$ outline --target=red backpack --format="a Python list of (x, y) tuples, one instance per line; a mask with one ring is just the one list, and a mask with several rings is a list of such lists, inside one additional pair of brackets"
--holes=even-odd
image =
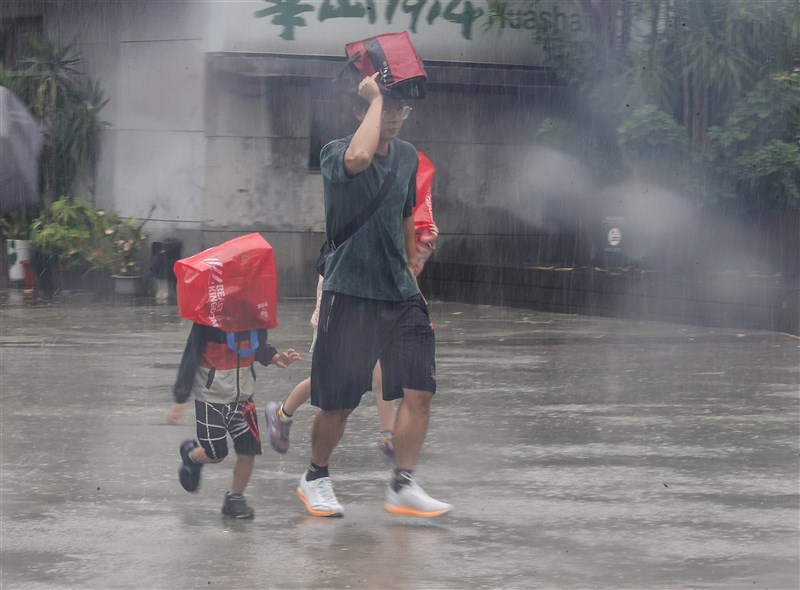
[(345, 44), (345, 52), (349, 59), (342, 73), (349, 72), (350, 79), (357, 85), (366, 76), (379, 72), (379, 83), (400, 98), (411, 99), (420, 99), (425, 97), (427, 76), (421, 60), (409, 37), (408, 32), (385, 34)]
[(260, 328), (273, 328), (277, 326), (277, 300), (278, 284), (274, 253), (271, 245), (258, 233), (251, 233), (233, 239), (189, 257), (177, 261), (174, 266), (174, 272), (177, 278), (178, 315), (194, 322), (218, 328), (228, 333), (232, 333)]
[(430, 231), (430, 227), (434, 224), (432, 202), (432, 186), (436, 169), (430, 159), (423, 152), (417, 151), (419, 161), (416, 179), (416, 205), (413, 210), (413, 215), (415, 223), (415, 233), (422, 236)]

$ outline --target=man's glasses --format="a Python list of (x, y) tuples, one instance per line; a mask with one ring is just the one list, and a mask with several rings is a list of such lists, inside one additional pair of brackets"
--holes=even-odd
[(399, 109), (384, 109), (382, 113), (382, 118), (384, 122), (386, 122), (398, 119), (404, 120), (408, 118), (412, 110), (412, 107), (405, 105)]

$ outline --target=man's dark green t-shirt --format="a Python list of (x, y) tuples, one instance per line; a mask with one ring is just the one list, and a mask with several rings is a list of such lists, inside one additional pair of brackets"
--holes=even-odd
[(396, 139), (390, 141), (388, 156), (375, 155), (369, 168), (351, 178), (347, 176), (344, 167), (344, 155), (352, 136), (330, 142), (322, 148), (321, 154), (327, 235), (334, 236), (362, 211), (377, 194), (389, 170), (393, 150), (398, 150), (396, 178), (386, 198), (368, 220), (348, 239), (335, 250), (326, 262), (326, 275), (322, 289), (354, 296), (378, 300), (399, 301), (416, 295), (419, 291), (408, 267), (404, 245), (403, 220), (411, 215), (416, 197), (416, 172), (418, 164), (416, 149), (409, 143)]

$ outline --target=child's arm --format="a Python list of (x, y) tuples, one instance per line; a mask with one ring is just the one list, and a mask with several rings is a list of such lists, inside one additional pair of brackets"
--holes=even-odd
[(435, 249), (438, 238), (438, 229), (436, 225), (432, 223), (426, 231), (417, 237), (416, 244), (416, 257), (414, 267), (414, 272), (417, 277), (422, 271), (425, 264), (432, 254)]
[(259, 345), (254, 359), (265, 366), (271, 364), (274, 356), (278, 354), (276, 349), (267, 342), (268, 332), (266, 329), (258, 329), (257, 334)]
[(291, 364), (296, 361), (301, 360), (301, 356), (295, 349), (289, 349), (284, 352), (279, 354), (274, 355), (271, 362), (275, 365), (280, 368), (285, 368)]
[(167, 415), (167, 422), (174, 425), (182, 416), (185, 410), (186, 404), (191, 394), (194, 379), (207, 339), (201, 325), (194, 323), (187, 340), (173, 389), (174, 402)]
[(186, 409), (187, 403), (181, 403), (173, 402), (171, 407), (167, 414), (167, 423), (171, 425), (177, 424), (177, 423), (182, 417)]
[(296, 361), (301, 359), (300, 355), (294, 349), (290, 349), (280, 354), (274, 347), (267, 342), (267, 338), (268, 334), (266, 328), (258, 330), (259, 347), (256, 353), (256, 360), (264, 365), (274, 364), (280, 368), (284, 368)]
[(319, 276), (317, 284), (316, 293), (316, 299), (315, 308), (310, 320), (310, 324), (312, 329), (316, 330), (318, 326), (318, 322), (319, 318), (322, 292), (324, 280), (322, 276)]

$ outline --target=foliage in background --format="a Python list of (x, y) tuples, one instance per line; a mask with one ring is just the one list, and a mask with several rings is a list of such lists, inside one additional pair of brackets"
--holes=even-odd
[(32, 213), (32, 209), (28, 208), (23, 208), (7, 214), (0, 218), (0, 237), (7, 240), (26, 240), (30, 239), (30, 230), (31, 224), (36, 215)]
[(118, 275), (136, 275), (140, 270), (139, 255), (147, 235), (141, 230), (149, 218), (141, 221), (134, 218), (123, 218), (116, 214), (107, 214), (102, 210), (96, 210), (86, 198), (80, 197), (72, 198), (62, 197), (54, 202), (47, 216), (41, 216), (32, 223), (32, 239), (38, 250), (51, 259), (60, 269), (83, 268), (87, 270), (102, 269)]
[(54, 261), (62, 269), (72, 268), (84, 262), (83, 252), (96, 231), (100, 216), (87, 199), (80, 197), (72, 198), (62, 197), (54, 202), (47, 213), (34, 221), (31, 228), (33, 241), (38, 251)]
[(685, 153), (689, 143), (682, 127), (669, 115), (651, 103), (634, 110), (631, 116), (618, 130), (620, 144), (627, 158), (639, 158), (656, 159), (666, 152), (673, 156)]
[[(617, 136), (622, 157), (636, 167), (658, 168), (660, 155), (668, 167), (679, 166), (683, 173), (679, 179), (704, 201), (732, 198), (744, 209), (765, 205), (800, 206), (800, 177), (798, 107), (800, 83), (800, 1), (778, 0), (767, 2), (732, 2), (728, 0), (588, 0), (561, 4), (563, 11), (570, 7), (583, 13), (589, 30), (575, 34), (548, 21), (537, 20), (530, 41), (542, 51), (544, 65), (548, 66), (584, 100), (583, 109), (590, 112), (602, 110), (608, 125), (618, 119)], [(522, 11), (550, 6), (537, 0), (488, 0), (486, 29), (497, 29), (499, 33)], [(628, 109), (603, 99), (597, 88), (623, 89)], [(586, 134), (604, 135), (601, 128), (587, 126)]]
[(737, 99), (764, 71), (768, 57), (775, 54), (776, 15), (767, 2), (762, 4), (711, 0), (700, 2), (689, 0), (674, 0), (673, 2), (653, 1), (642, 7), (643, 16), (649, 20), (650, 29), (644, 40), (644, 46), (633, 54), (635, 66), (631, 72), (634, 82), (653, 103), (672, 115), (685, 126), (693, 144), (704, 144), (706, 132), (711, 124), (721, 122), (731, 107), (731, 99)]
[(139, 220), (135, 218), (123, 218), (116, 214), (106, 215), (100, 211), (101, 215), (99, 223), (91, 239), (84, 250), (84, 256), (91, 267), (110, 270), (113, 275), (132, 276), (140, 274), (140, 253), (147, 236), (142, 229), (149, 219)]
[(100, 133), (108, 124), (99, 118), (99, 112), (108, 102), (98, 82), (80, 73), (77, 68), (80, 63), (72, 44), (62, 45), (43, 38), (31, 40), (31, 55), (19, 61), (10, 71), (0, 67), (0, 83), (14, 92), (40, 121), (44, 131), (44, 143), (40, 160), (40, 200), (46, 215), (57, 196), (74, 194), (79, 181), (87, 182), (90, 192), (94, 189), (94, 174), (99, 153)]
[[(701, 2), (690, 0), (651, 0), (641, 3), (641, 14), (650, 20), (650, 30), (643, 40), (643, 46), (632, 55), (631, 81), (638, 91), (681, 126), (690, 144), (684, 159), (696, 176), (711, 179), (701, 196), (712, 201), (722, 197), (735, 198), (743, 209), (766, 204), (783, 206), (800, 204), (800, 160), (798, 156), (798, 98), (800, 94), (800, 4), (795, 0), (755, 3), (708, 0)], [(652, 130), (668, 143), (675, 130)], [(620, 127), (620, 137), (624, 140), (627, 127)]]
[(692, 192), (696, 190), (697, 177), (694, 163), (690, 157), (690, 144), (683, 127), (674, 120), (671, 116), (652, 104), (646, 104), (633, 111), (628, 119), (617, 129), (618, 141), (624, 160), (636, 173), (684, 192)]
[(786, 204), (800, 201), (800, 70), (759, 81), (754, 88), (737, 103), (734, 109), (723, 125), (710, 127), (708, 134), (709, 144), (706, 157), (720, 178), (727, 180), (730, 193), (740, 195), (751, 201), (757, 201), (761, 195), (768, 195), (771, 200)]

